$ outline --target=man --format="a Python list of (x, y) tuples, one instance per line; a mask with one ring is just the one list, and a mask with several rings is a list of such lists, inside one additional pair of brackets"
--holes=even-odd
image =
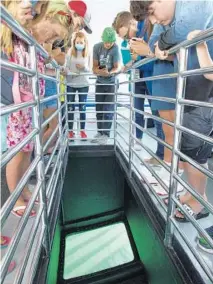
[[(213, 1), (178, 1), (172, 0), (170, 1), (143, 1), (143, 10), (142, 17), (148, 17), (152, 24), (158, 24), (160, 28), (163, 27), (165, 31), (160, 37), (155, 50), (155, 55), (160, 59), (164, 59), (168, 56), (165, 50), (187, 39), (187, 35), (192, 31), (197, 29), (204, 30), (213, 26)], [(210, 135), (212, 127), (212, 112), (203, 108), (195, 108), (187, 105), (184, 110), (183, 125), (188, 128), (205, 135)], [(181, 151), (188, 156), (203, 166), (207, 166), (207, 160), (213, 146), (183, 132), (181, 144)], [(185, 94), (186, 99), (201, 101), (209, 101), (213, 94), (213, 83), (205, 78), (203, 75), (188, 77), (186, 85)], [(184, 162), (184, 167), (189, 184), (206, 200), (205, 190), (207, 178), (200, 172), (188, 163)], [(188, 191), (185, 195), (180, 197), (180, 201), (192, 216), (196, 219), (200, 219), (209, 215), (203, 207)], [(195, 47), (191, 47), (188, 53), (188, 69), (195, 69), (199, 68), (199, 64)], [(179, 221), (184, 222), (188, 221), (182, 213), (178, 211), (174, 217)], [(213, 43), (209, 40), (208, 44), (210, 56), (213, 56)], [(177, 56), (174, 62), (177, 69)]]
[(114, 114), (114, 105), (115, 79), (115, 75), (119, 69), (119, 49), (116, 43), (116, 35), (114, 29), (110, 27), (104, 29), (102, 36), (102, 42), (94, 45), (93, 52), (93, 72), (97, 75), (96, 96), (96, 113), (98, 133), (97, 133), (92, 141), (93, 143), (106, 144), (108, 139), (110, 135), (110, 131)]
[(74, 30), (77, 31), (83, 29), (88, 33), (91, 34), (92, 32), (90, 25), (91, 17), (91, 15), (88, 9), (87, 5), (85, 1), (77, 0), (65, 0), (69, 9), (71, 10), (72, 15), (72, 19), (74, 26)]
[[(125, 11), (118, 13), (114, 21), (113, 26), (118, 34), (123, 40), (121, 47), (121, 52), (124, 66), (130, 67), (134, 61), (143, 59), (149, 52), (149, 48), (147, 42), (149, 35), (147, 26), (137, 13), (140, 7), (141, 1), (135, 1), (131, 2), (131, 6), (130, 8), (131, 12)], [(130, 47), (127, 51), (127, 46), (129, 45), (128, 40), (136, 37), (141, 41), (142, 36), (144, 39), (145, 53), (140, 57), (138, 52), (133, 52), (132, 56), (131, 58), (130, 51)], [(152, 82), (148, 81), (149, 82), (139, 82), (135, 84), (135, 94), (152, 94)], [(141, 66), (137, 70), (139, 74), (140, 78), (152, 76), (153, 70), (153, 63), (152, 63)], [(134, 97), (134, 107), (140, 111), (144, 111), (144, 98)], [(164, 140), (164, 134), (162, 128), (162, 124), (156, 121), (155, 120), (155, 124), (157, 132), (157, 137)], [(139, 126), (144, 127), (144, 116), (136, 111), (135, 116), (135, 121)], [(164, 146), (158, 143), (156, 154), (159, 158), (163, 160), (164, 156)], [(138, 128), (136, 128), (136, 138), (141, 140), (143, 136), (143, 132)], [(158, 165), (158, 161), (153, 158), (145, 160), (151, 165)], [(134, 147), (136, 151), (140, 151), (142, 149), (140, 143), (134, 143)], [(158, 116), (157, 110), (154, 114)], [(135, 10), (135, 4), (139, 5), (137, 6)], [(151, 101), (150, 104), (151, 107)]]

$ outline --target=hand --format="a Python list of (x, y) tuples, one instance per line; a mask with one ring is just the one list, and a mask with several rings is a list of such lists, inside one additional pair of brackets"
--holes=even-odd
[(42, 45), (45, 50), (47, 51), (50, 56), (51, 56), (52, 52), (52, 44), (50, 43), (45, 43)]
[(137, 60), (138, 56), (138, 54), (136, 53), (132, 53), (131, 56), (132, 60), (135, 61)]
[(28, 22), (29, 21), (33, 19), (32, 12), (32, 5), (30, 1), (20, 1), (18, 5), (16, 13), (15, 18), (21, 25), (26, 25)]
[(51, 51), (51, 56), (54, 58), (58, 56), (60, 53), (61, 55), (61, 48), (57, 48)]
[(142, 56), (147, 56), (149, 49), (148, 44), (141, 38), (137, 38), (137, 40), (136, 41), (132, 40), (130, 40), (130, 50), (131, 48), (134, 52), (135, 53)]
[(81, 70), (85, 68), (84, 66), (80, 64), (76, 64), (76, 68), (79, 70)]
[(187, 37), (188, 40), (191, 40), (198, 36), (202, 31), (200, 30), (197, 30), (190, 32)]
[(62, 67), (61, 66), (60, 73), (64, 76), (66, 76), (68, 74), (68, 70), (66, 68)]
[(166, 60), (168, 57), (168, 52), (166, 51), (162, 51), (159, 49), (158, 42), (155, 44), (155, 55), (158, 59), (162, 60)]
[(109, 73), (107, 69), (105, 67), (104, 69), (100, 69), (98, 72), (98, 76), (99, 75), (103, 77), (108, 77), (109, 75)]

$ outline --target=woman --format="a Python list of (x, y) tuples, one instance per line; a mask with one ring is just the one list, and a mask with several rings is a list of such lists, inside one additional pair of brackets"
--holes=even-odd
[(87, 75), (80, 76), (68, 75), (68, 72), (78, 73), (83, 72), (88, 72), (89, 70), (88, 42), (86, 35), (82, 32), (78, 32), (74, 34), (72, 41), (72, 47), (68, 52), (66, 56), (65, 63), (65, 71), (67, 80), (67, 84), (72, 84), (72, 87), (67, 85), (67, 93), (73, 93), (68, 95), (68, 101), (73, 104), (68, 109), (73, 113), (68, 113), (68, 120), (72, 120), (69, 123), (69, 138), (72, 138), (76, 135), (73, 131), (73, 125), (75, 105), (75, 95), (78, 91), (79, 99), (80, 123), (81, 128), (80, 135), (82, 139), (86, 139), (87, 135), (85, 132), (86, 110), (86, 104), (89, 87), (89, 80)]
[[(68, 37), (69, 31), (72, 26), (72, 17), (66, 5), (63, 0), (53, 0), (49, 3), (46, 1), (38, 1), (33, 8), (31, 2), (13, 1), (3, 1), (11, 14), (21, 23), (28, 27), (35, 36), (39, 43), (53, 42), (57, 39), (63, 39)], [(32, 108), (26, 108), (26, 109), (15, 112), (9, 115), (9, 121), (7, 129), (7, 142), (8, 148), (12, 148), (18, 144), (32, 132)], [(28, 52), (28, 46), (14, 34), (11, 31), (5, 24), (2, 28), (1, 45), (2, 49), (12, 61), (25, 67), (30, 67), (29, 55)], [(22, 150), (13, 157), (7, 165), (6, 172), (8, 187), (11, 193), (14, 191), (30, 164), (30, 159), (33, 148), (33, 143), (31, 140)], [(26, 91), (30, 94), (32, 100), (32, 89), (31, 82), (24, 74), (19, 74), (16, 81), (16, 88), (14, 88), (13, 97), (15, 103), (20, 102), (21, 97), (20, 94)], [(26, 185), (15, 205), (12, 212), (16, 217), (22, 217), (26, 208), (26, 203), (30, 199), (31, 194)], [(42, 73), (44, 70), (44, 60), (39, 53), (37, 55), (38, 71)], [(45, 84), (43, 79), (39, 79), (39, 86), (40, 96), (44, 95)], [(33, 209), (30, 215), (32, 218), (37, 213)], [(34, 19), (32, 19), (32, 14), (34, 15)], [(47, 32), (44, 32), (45, 28)]]

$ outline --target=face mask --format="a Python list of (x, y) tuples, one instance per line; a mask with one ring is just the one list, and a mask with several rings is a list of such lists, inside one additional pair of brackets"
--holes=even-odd
[(75, 46), (78, 51), (82, 51), (85, 47), (84, 44), (75, 44)]

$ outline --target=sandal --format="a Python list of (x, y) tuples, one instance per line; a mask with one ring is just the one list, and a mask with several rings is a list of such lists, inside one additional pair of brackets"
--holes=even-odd
[[(26, 206), (18, 206), (14, 208), (13, 208), (12, 212), (11, 210), (12, 214), (13, 214), (17, 217), (21, 217), (23, 216), (26, 209)], [(36, 215), (36, 211), (34, 210), (32, 210), (30, 214), (29, 218), (35, 217)], [(24, 212), (22, 213), (17, 212), (21, 210), (24, 210)]]
[[(38, 197), (37, 197), (34, 203), (36, 204), (34, 205), (39, 205), (40, 204), (39, 199)], [(28, 200), (29, 199), (24, 199), (24, 202), (27, 203), (31, 200), (30, 199)]]
[[(195, 213), (189, 205), (185, 204), (183, 204), (183, 206), (192, 217), (194, 217), (195, 220), (198, 220), (209, 216), (209, 213), (204, 207), (200, 212), (196, 213)], [(176, 209), (184, 216), (182, 217), (176, 216), (176, 215), (174, 216), (177, 221), (185, 223), (190, 221), (185, 217), (183, 212), (182, 212), (180, 208)]]
[(8, 268), (8, 273), (7, 271), (8, 275), (10, 273), (14, 271), (12, 270), (14, 270), (16, 266), (16, 262), (14, 260), (12, 261), (11, 262)]
[[(163, 202), (166, 203), (164, 204), (168, 206), (168, 204), (169, 198), (167, 197), (163, 199)], [(179, 202), (180, 202), (180, 195), (179, 195), (176, 197)]]
[(1, 248), (6, 248), (9, 244), (11, 239), (9, 237), (5, 236), (1, 236), (2, 243), (1, 244)]

